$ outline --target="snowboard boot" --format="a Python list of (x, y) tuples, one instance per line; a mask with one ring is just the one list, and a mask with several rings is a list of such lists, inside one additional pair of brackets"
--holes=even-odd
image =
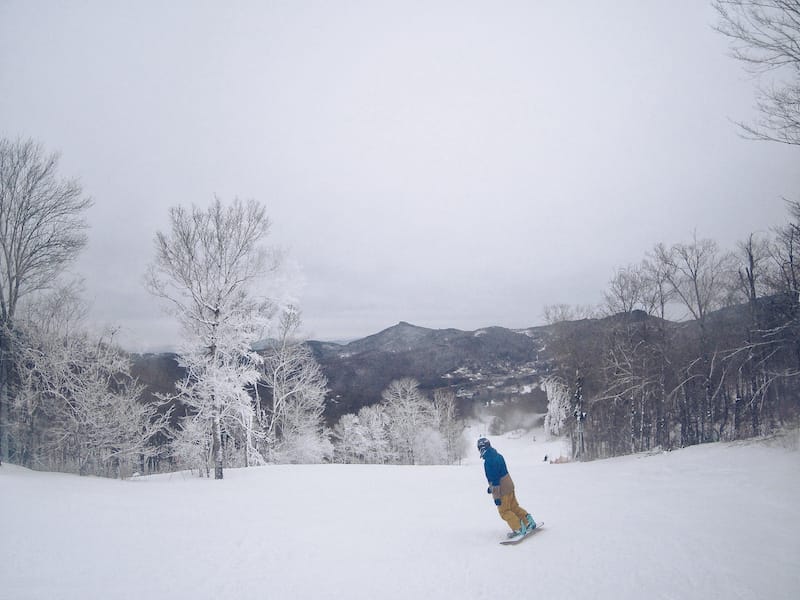
[(516, 531), (516, 535), (524, 535), (528, 532), (527, 528), (526, 523), (524, 520), (520, 520), (520, 528)]
[(508, 539), (523, 535), (527, 532), (525, 522), (521, 520), (520, 523), (520, 528), (516, 530), (513, 530), (507, 534)]
[(526, 517), (527, 523), (526, 528), (529, 532), (535, 529), (537, 525), (530, 514), (527, 514)]

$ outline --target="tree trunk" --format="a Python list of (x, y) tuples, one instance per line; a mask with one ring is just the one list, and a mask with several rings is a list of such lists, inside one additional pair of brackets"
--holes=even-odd
[(649, 449), (651, 436), (649, 425), (646, 429), (645, 423), (646, 401), (646, 392), (643, 386), (641, 392), (639, 410), (639, 449), (642, 451)]
[(8, 461), (9, 455), (9, 412), (8, 407), (9, 399), (7, 379), (7, 372), (5, 360), (0, 357), (0, 464)]
[(742, 386), (740, 380), (737, 384), (736, 394), (734, 402), (733, 429), (733, 439), (735, 440), (740, 438), (740, 434), (742, 417), (741, 411), (742, 403)]
[(10, 442), (9, 421), (10, 413), (9, 409), (10, 397), (10, 386), (9, 382), (10, 376), (9, 362), (11, 359), (11, 340), (4, 325), (0, 325), (0, 464), (8, 461), (10, 452)]
[(751, 384), (751, 392), (750, 396), (751, 400), (750, 404), (751, 416), (752, 436), (756, 436), (760, 435), (759, 409), (758, 404), (758, 400), (756, 396), (756, 383), (754, 378)]
[(214, 467), (215, 479), (223, 479), (223, 458), (222, 441), (220, 415), (217, 413), (213, 416), (212, 423), (212, 454), (214, 458)]
[(632, 395), (630, 401), (630, 419), (629, 428), (630, 434), (629, 445), (630, 453), (636, 453), (636, 442), (635, 444), (636, 436), (636, 420), (635, 401)]

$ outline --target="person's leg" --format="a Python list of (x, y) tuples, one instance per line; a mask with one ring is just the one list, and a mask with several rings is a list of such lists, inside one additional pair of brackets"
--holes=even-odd
[(529, 512), (520, 506), (514, 492), (510, 495), (512, 496), (511, 503), (511, 508), (519, 520), (527, 523), (526, 518)]
[(501, 505), (498, 507), (498, 511), (501, 518), (508, 524), (512, 531), (516, 531), (520, 529), (520, 519), (515, 511), (513, 506), (516, 502), (513, 493), (501, 497)]
[(520, 506), (516, 498), (515, 493), (509, 495), (512, 496), (509, 505), (517, 520), (522, 522), (522, 526), (528, 529), (534, 529), (536, 526), (535, 522), (528, 511)]

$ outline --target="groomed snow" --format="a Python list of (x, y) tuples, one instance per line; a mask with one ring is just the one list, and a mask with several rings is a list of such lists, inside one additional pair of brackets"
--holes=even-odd
[(34, 472), (11, 465), (0, 466), (0, 598), (6, 600), (177, 599), (482, 599), (524, 598), (569, 599), (796, 599), (800, 588), (800, 455), (797, 434), (781, 440), (699, 446), (669, 453), (576, 464), (551, 465), (542, 461), (545, 452), (558, 455), (558, 442), (542, 443), (542, 431), (491, 440), (506, 458), (522, 505), (548, 524), (542, 532), (514, 547), (497, 544), (505, 529), (488, 495), (479, 458), (474, 454), (460, 467), (405, 467), (345, 465), (283, 466), (226, 470), (223, 482), (176, 474), (121, 481)]

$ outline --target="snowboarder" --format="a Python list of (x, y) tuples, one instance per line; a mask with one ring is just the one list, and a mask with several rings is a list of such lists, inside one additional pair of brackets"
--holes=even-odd
[(484, 462), (485, 473), (489, 484), (487, 492), (492, 495), (500, 516), (508, 524), (512, 531), (509, 535), (509, 538), (531, 531), (537, 526), (530, 513), (519, 505), (515, 495), (514, 483), (510, 476), (503, 456), (494, 449), (488, 439), (481, 437), (477, 442), (477, 447)]

